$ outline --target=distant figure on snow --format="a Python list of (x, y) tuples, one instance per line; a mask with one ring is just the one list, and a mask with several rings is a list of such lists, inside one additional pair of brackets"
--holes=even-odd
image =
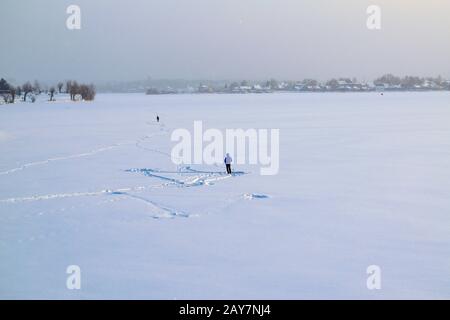
[(156, 119), (159, 124), (159, 119), (160, 121), (159, 115), (157, 115)]
[(231, 174), (232, 173), (231, 168), (232, 159), (230, 155), (228, 154), (230, 153), (226, 153), (226, 157), (224, 158), (224, 162), (226, 166), (226, 168), (227, 174)]

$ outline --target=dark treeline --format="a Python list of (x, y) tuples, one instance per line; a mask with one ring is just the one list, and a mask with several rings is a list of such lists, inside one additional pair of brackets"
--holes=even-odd
[[(183, 88), (176, 88), (168, 86), (164, 87), (151, 86), (145, 93), (150, 94), (198, 93), (268, 93), (276, 91), (309, 92), (354, 92), (387, 91), (429, 91), (450, 90), (450, 80), (445, 80), (441, 76), (435, 77), (422, 77), (410, 76), (400, 77), (390, 74), (386, 74), (370, 82), (359, 81), (355, 78), (336, 78), (321, 82), (315, 79), (294, 80), (280, 81), (273, 79), (265, 81), (242, 81), (224, 82), (220, 84), (207, 81), (202, 82), (195, 88), (191, 86)], [(137, 86), (135, 91), (132, 87), (127, 89), (131, 92), (136, 92)]]
[(15, 86), (7, 82), (4, 78), (0, 78), (0, 95), (5, 103), (14, 103), (18, 97), (23, 101), (28, 101), (35, 102), (36, 96), (44, 93), (49, 96), (49, 101), (55, 101), (55, 94), (69, 94), (71, 101), (78, 101), (82, 100), (86, 101), (90, 101), (94, 100), (96, 92), (94, 85), (90, 84), (83, 84), (73, 80), (69, 80), (65, 82), (58, 82), (55, 86), (45, 87), (40, 84), (37, 80), (32, 83), (28, 81), (19, 86)]
[[(356, 78), (341, 78), (331, 79), (323, 82), (313, 79), (306, 79), (298, 81), (278, 81), (274, 79), (262, 82), (255, 82), (251, 83), (247, 81), (235, 82), (226, 84), (222, 87), (217, 87), (201, 84), (197, 91), (201, 93), (221, 92), (228, 93), (242, 93), (251, 92), (255, 93), (279, 91), (311, 91), (324, 92), (331, 91), (358, 92), (382, 90), (400, 91), (427, 90), (450, 90), (450, 80), (444, 80), (441, 76), (435, 77), (422, 77), (410, 76), (400, 77), (390, 74), (386, 74), (376, 79), (371, 83), (358, 81)], [(154, 93), (150, 90), (149, 94)]]
[[(450, 90), (450, 80), (440, 77), (427, 77), (407, 76), (401, 77), (390, 74), (386, 74), (370, 82), (361, 82), (354, 78), (336, 78), (321, 82), (315, 79), (310, 79), (283, 81), (272, 79), (265, 81), (235, 81), (231, 82), (221, 81), (200, 81), (195, 85), (193, 80), (188, 82), (178, 80), (173, 83), (168, 80), (160, 83), (156, 80), (138, 81), (127, 84), (123, 83), (115, 87), (109, 88), (111, 92), (145, 92), (149, 94), (205, 93), (268, 93), (278, 91), (305, 92), (359, 92), (382, 91), (431, 91)], [(2, 78), (0, 82), (0, 103), (12, 103), (19, 98), (23, 101), (35, 102), (36, 96), (45, 92), (49, 97), (49, 101), (55, 101), (55, 95), (67, 93), (72, 101), (84, 100), (89, 101), (94, 100), (96, 93), (96, 88), (91, 84), (85, 84), (72, 80), (60, 82), (53, 86), (43, 86), (37, 81), (31, 82), (29, 81), (19, 86), (14, 86)]]

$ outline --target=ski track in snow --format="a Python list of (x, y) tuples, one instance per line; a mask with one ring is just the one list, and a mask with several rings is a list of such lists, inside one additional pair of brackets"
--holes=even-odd
[[(150, 169), (129, 169), (128, 172), (140, 172), (149, 177), (157, 178), (166, 182), (161, 184), (144, 186), (117, 188), (113, 190), (107, 189), (98, 191), (82, 192), (67, 193), (40, 195), (4, 199), (0, 199), (0, 203), (13, 203), (28, 202), (78, 197), (112, 195), (122, 195), (148, 202), (154, 206), (166, 211), (170, 217), (179, 216), (190, 216), (185, 212), (161, 206), (150, 200), (130, 194), (129, 192), (142, 192), (150, 189), (163, 188), (172, 186), (181, 187), (194, 187), (214, 184), (214, 182), (226, 179), (231, 178), (233, 175), (229, 175), (222, 172), (217, 172), (199, 171), (188, 167), (184, 167), (184, 170), (174, 171), (162, 171)], [(178, 179), (166, 177), (154, 173), (167, 173), (188, 174), (196, 174), (201, 173), (200, 175), (196, 175), (183, 181)], [(235, 172), (234, 175), (243, 175), (247, 173), (241, 172)]]
[[(165, 124), (161, 124), (160, 127), (160, 131), (143, 137), (138, 139), (135, 143), (135, 147), (148, 151), (161, 154), (170, 158), (171, 157), (170, 153), (165, 152), (157, 149), (145, 147), (141, 144), (154, 137), (164, 135), (170, 132), (169, 131), (169, 130), (165, 128)], [(147, 125), (151, 125), (150, 123), (146, 122)]]
[(147, 190), (153, 188), (160, 188), (166, 185), (163, 184), (159, 185), (147, 186), (129, 187), (121, 188), (113, 190), (105, 189), (106, 190), (87, 192), (82, 192), (64, 193), (56, 194), (38, 195), (25, 197), (21, 197), (5, 199), (1, 199), (0, 203), (12, 203), (29, 202), (45, 200), (51, 200), (56, 199), (77, 197), (96, 196), (116, 194), (121, 194), (125, 192), (136, 191), (142, 191)]
[(151, 207), (152, 211), (156, 212), (151, 216), (155, 219), (172, 218), (180, 217), (187, 218), (191, 216), (191, 214), (181, 210), (174, 209), (143, 197), (125, 192), (117, 192), (113, 194), (123, 195), (129, 198), (137, 200), (143, 202), (147, 205)]
[(269, 196), (264, 194), (248, 193), (246, 193), (243, 195), (244, 199), (249, 200), (261, 199), (265, 199), (269, 198)]
[[(146, 176), (159, 179), (167, 182), (172, 185), (180, 187), (191, 187), (209, 185), (213, 185), (215, 182), (233, 177), (234, 176), (238, 176), (246, 174), (245, 172), (234, 172), (231, 176), (223, 172), (209, 171), (200, 171), (192, 169), (189, 167), (182, 167), (177, 171), (166, 171), (154, 169), (147, 168), (139, 169), (137, 168), (125, 170), (128, 172), (135, 172), (142, 173)], [(163, 173), (169, 174), (186, 175), (194, 175), (184, 180), (168, 177), (161, 175)]]
[[(69, 155), (67, 156), (54, 157), (44, 160), (26, 163), (18, 167), (3, 171), (0, 172), (0, 175), (6, 175), (27, 169), (27, 168), (44, 165), (50, 164), (52, 162), (81, 158), (91, 156), (96, 154), (114, 149), (122, 146), (135, 144), (139, 148), (154, 152), (157, 152), (166, 155), (170, 156), (171, 155), (160, 151), (156, 149), (150, 149), (140, 146), (140, 143), (153, 137), (160, 135), (166, 134), (168, 131), (163, 124), (160, 127), (160, 132), (144, 136), (135, 141), (131, 142), (120, 142), (113, 144), (109, 146), (100, 147), (96, 149), (87, 152)], [(148, 122), (146, 124), (150, 125)]]
[(52, 162), (60, 161), (64, 160), (75, 159), (90, 156), (117, 148), (121, 146), (132, 144), (129, 142), (120, 142), (122, 143), (117, 143), (109, 146), (103, 147), (98, 148), (88, 152), (76, 154), (65, 156), (50, 158), (45, 160), (27, 163), (15, 168), (0, 172), (0, 175), (7, 175), (15, 172), (24, 170), (31, 167), (45, 165), (49, 164)]
[[(137, 200), (145, 203), (151, 208), (153, 213), (152, 217), (156, 219), (182, 217), (186, 218), (193, 215), (182, 210), (178, 210), (137, 195), (129, 192), (142, 192), (154, 188), (163, 188), (172, 186), (179, 187), (192, 187), (213, 185), (216, 182), (236, 176), (247, 174), (246, 172), (234, 172), (231, 176), (221, 171), (212, 171), (196, 170), (188, 166), (178, 166), (177, 171), (169, 171), (145, 168), (143, 169), (129, 169), (125, 172), (135, 172), (142, 173), (146, 176), (158, 179), (164, 181), (164, 183), (157, 185), (130, 187), (126, 187), (113, 190), (108, 189), (97, 191), (77, 192), (29, 196), (4, 199), (0, 199), (0, 203), (15, 203), (40, 201), (78, 197), (113, 195), (119, 195), (123, 198), (116, 198), (115, 202), (127, 198)], [(156, 149), (146, 147), (141, 145), (146, 141), (156, 136), (167, 134), (169, 130), (165, 128), (165, 124), (159, 124), (160, 128), (159, 132), (146, 135), (132, 142), (120, 142), (107, 147), (103, 147), (87, 152), (61, 157), (50, 158), (46, 160), (27, 163), (19, 167), (0, 172), (0, 175), (5, 175), (24, 170), (31, 167), (50, 164), (52, 162), (85, 157), (90, 156), (126, 145), (135, 145), (137, 148), (171, 157), (169, 153)], [(224, 206), (217, 206), (214, 211), (225, 209), (237, 201), (244, 199), (248, 199), (248, 194), (235, 196), (226, 200)], [(183, 180), (164, 176), (163, 174), (174, 174), (182, 176), (188, 176), (188, 178)], [(55, 211), (65, 211), (67, 208), (60, 208)], [(205, 213), (211, 213), (210, 209)], [(146, 124), (151, 125), (148, 121)]]

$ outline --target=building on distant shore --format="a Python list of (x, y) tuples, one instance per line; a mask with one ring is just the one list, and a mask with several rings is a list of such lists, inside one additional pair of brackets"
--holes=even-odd
[[(215, 93), (225, 93), (240, 94), (282, 92), (360, 92), (383, 91), (429, 91), (450, 90), (450, 80), (443, 79), (439, 77), (434, 78), (430, 77), (424, 78), (413, 76), (398, 77), (390, 74), (386, 74), (370, 83), (366, 82), (360, 82), (355, 78), (341, 78), (320, 82), (314, 79), (306, 79), (299, 81), (279, 81), (272, 79), (265, 81), (235, 81), (231, 82), (219, 81), (207, 81), (194, 83), (196, 81), (174, 83), (174, 86), (169, 86), (168, 81), (159, 82), (153, 81), (161, 85), (155, 85), (146, 90), (147, 95), (173, 94), (188, 93), (204, 93), (208, 94)], [(138, 87), (127, 88), (127, 92), (142, 92), (141, 83)]]

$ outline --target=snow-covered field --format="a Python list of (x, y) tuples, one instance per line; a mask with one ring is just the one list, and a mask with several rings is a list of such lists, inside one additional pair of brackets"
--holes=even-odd
[[(45, 298), (78, 299), (82, 298), (205, 299), (399, 298), (450, 298), (450, 93), (297, 94), (235, 95), (184, 95), (146, 96), (142, 94), (99, 94), (93, 103), (72, 103), (67, 101), (27, 103), (0, 106), (0, 298)], [(192, 129), (194, 120), (202, 120), (207, 128), (280, 128), (280, 170), (277, 176), (261, 176), (256, 166), (236, 166), (246, 174), (228, 177), (221, 166), (176, 167), (170, 159), (172, 129)], [(68, 290), (66, 269), (70, 264), (81, 267), (81, 290)], [(368, 265), (377, 265), (381, 268), (382, 290), (367, 290)], [(161, 116), (161, 124), (155, 122), (156, 114)]]

